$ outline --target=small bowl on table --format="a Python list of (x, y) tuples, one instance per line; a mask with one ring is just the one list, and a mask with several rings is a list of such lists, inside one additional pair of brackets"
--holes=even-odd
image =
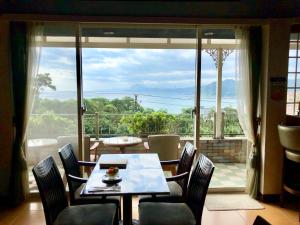
[(119, 173), (119, 168), (117, 167), (111, 167), (106, 170), (106, 174), (103, 176), (102, 181), (103, 182), (109, 184), (114, 184), (118, 183), (123, 179), (119, 176), (118, 171)]

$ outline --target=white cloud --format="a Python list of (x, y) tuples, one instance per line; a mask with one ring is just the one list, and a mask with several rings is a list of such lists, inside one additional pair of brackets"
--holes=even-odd
[(52, 84), (55, 86), (57, 91), (75, 91), (77, 90), (77, 86), (76, 73), (74, 70), (66, 69), (57, 69), (42, 67), (40, 67), (39, 72), (40, 73), (49, 73), (52, 80)]
[(117, 82), (119, 83), (115, 84), (111, 81), (107, 81), (91, 79), (84, 79), (83, 84), (83, 91), (106, 91), (113, 92), (119, 90), (126, 89), (130, 88), (131, 84), (130, 82), (119, 81)]
[(195, 62), (196, 58), (196, 54), (195, 50), (182, 50), (184, 51), (179, 51), (179, 54), (178, 52), (179, 57), (187, 60), (194, 60)]
[(64, 56), (59, 56), (61, 57), (58, 57), (55, 61), (60, 64), (71, 65), (75, 65), (75, 62), (69, 58)]
[(94, 62), (97, 60), (86, 61), (83, 66), (85, 67), (85, 70), (92, 71), (92, 70), (103, 69), (119, 69), (124, 66), (137, 65), (141, 63), (137, 60), (131, 57), (105, 57), (103, 58), (98, 60), (98, 62)]
[(163, 78), (169, 77), (174, 79), (177, 78), (191, 76), (195, 76), (195, 70), (177, 70), (173, 71), (165, 71), (150, 73), (148, 73), (142, 76), (153, 77), (165, 77)]
[(141, 83), (144, 85), (152, 87), (150, 86), (154, 86), (159, 84), (162, 82), (150, 80), (143, 80)]
[(100, 53), (107, 52), (112, 52), (117, 53), (126, 52), (126, 49), (111, 48), (97, 48), (96, 51)]

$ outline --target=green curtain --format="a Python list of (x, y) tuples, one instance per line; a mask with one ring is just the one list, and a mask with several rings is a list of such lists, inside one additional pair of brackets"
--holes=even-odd
[(253, 107), (252, 116), (253, 120), (254, 134), (256, 138), (254, 146), (253, 145), (254, 151), (254, 155), (255, 161), (252, 165), (249, 172), (250, 177), (248, 185), (249, 189), (249, 194), (254, 198), (258, 198), (260, 175), (260, 168), (261, 164), (260, 159), (260, 132), (259, 127), (260, 129), (260, 122), (258, 119), (260, 115), (259, 109), (260, 99), (260, 92), (261, 69), (262, 51), (261, 53), (262, 45), (262, 31), (261, 27), (250, 27), (249, 32), (249, 64), (251, 73), (252, 81), (252, 101)]
[(12, 161), (11, 163), (12, 167), (10, 181), (10, 190), (9, 203), (12, 205), (17, 205), (25, 199), (28, 187), (28, 181), (27, 166), (25, 158), (25, 135), (27, 115), (26, 108), (27, 94), (27, 55), (28, 51), (27, 42), (27, 28), (26, 23), (20, 22), (10, 22), (10, 34), (11, 60), (12, 82), (12, 86), (14, 106), (14, 121), (15, 135), (12, 152)]

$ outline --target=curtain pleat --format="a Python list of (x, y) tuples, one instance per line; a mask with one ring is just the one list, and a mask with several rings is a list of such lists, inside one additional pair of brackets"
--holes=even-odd
[(247, 156), (247, 191), (252, 198), (257, 198), (259, 189), (260, 169), (260, 152), (259, 123), (258, 119), (260, 114), (259, 109), (262, 107), (259, 107), (260, 92), (261, 64), (261, 50), (262, 46), (261, 27), (251, 27), (249, 28), (239, 28), (236, 30), (237, 48), (236, 78), (237, 100), (237, 110), (240, 124), (250, 145)]
[(249, 55), (250, 65), (252, 73), (251, 72), (252, 86), (252, 104), (253, 106), (252, 111), (252, 120), (254, 131), (255, 141), (253, 149), (255, 156), (256, 161), (250, 170), (251, 177), (250, 175), (248, 181), (249, 194), (254, 198), (258, 198), (260, 179), (261, 163), (260, 158), (261, 160), (260, 141), (260, 121), (257, 119), (260, 118), (260, 93), (261, 69), (262, 51), (261, 53), (262, 47), (262, 31), (261, 27), (251, 27), (249, 30)]
[(26, 108), (28, 91), (27, 86), (27, 60), (28, 56), (27, 39), (27, 28), (26, 23), (20, 22), (10, 22), (10, 34), (11, 60), (12, 82), (12, 86), (14, 106), (14, 124), (15, 134), (13, 146), (12, 162), (11, 163), (12, 167), (10, 181), (10, 195), (9, 200), (11, 205), (16, 205), (23, 201), (26, 197), (28, 186), (28, 179), (27, 166), (25, 158), (25, 145), (24, 140), (26, 128), (27, 106)]

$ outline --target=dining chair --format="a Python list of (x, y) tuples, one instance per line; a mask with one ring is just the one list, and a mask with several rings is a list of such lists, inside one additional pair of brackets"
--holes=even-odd
[[(180, 137), (179, 135), (171, 134), (159, 134), (155, 135), (149, 135), (148, 137), (148, 141), (144, 143), (145, 151), (148, 152), (153, 153), (157, 153), (159, 157), (160, 160), (174, 160), (178, 159), (178, 153), (180, 145)], [(175, 165), (163, 165), (163, 170), (167, 173), (174, 175), (176, 170), (174, 166)]]
[(116, 196), (90, 196), (88, 197), (79, 195), (84, 187), (87, 180), (86, 178), (82, 178), (80, 168), (80, 166), (86, 166), (93, 167), (97, 164), (94, 162), (78, 161), (71, 144), (68, 144), (59, 149), (59, 155), (61, 159), (66, 175), (69, 188), (69, 196), (71, 205), (89, 204), (100, 203), (112, 203), (116, 205), (120, 214), (120, 197)]
[[(95, 162), (97, 158), (99, 153), (100, 143), (102, 142), (98, 141), (94, 141), (92, 144), (91, 139), (92, 138), (88, 135), (84, 135), (83, 140), (83, 160), (88, 161), (90, 161), (92, 156), (94, 155), (94, 160)], [(67, 144), (71, 144), (73, 149), (73, 150), (76, 154), (79, 153), (78, 144), (78, 136), (72, 135), (74, 136), (58, 136), (57, 139), (57, 144), (58, 148), (61, 148)]]
[(106, 225), (118, 225), (118, 217), (117, 208), (115, 204), (108, 203), (106, 204), (95, 204), (87, 205), (69, 206), (63, 182), (60, 174), (52, 156), (50, 156), (43, 160), (35, 166), (33, 167), (32, 171), (36, 181), (39, 191), (44, 210), (45, 219), (47, 225), (93, 225), (97, 224)]
[(178, 158), (178, 153), (180, 141), (180, 137), (179, 135), (169, 134), (160, 134), (156, 135), (149, 135), (148, 137), (148, 141), (144, 143), (145, 150), (151, 153), (157, 153), (158, 155), (160, 160), (174, 160)]
[(212, 162), (207, 157), (202, 154), (201, 153), (192, 171), (190, 180), (188, 186), (186, 198), (184, 203), (150, 202), (143, 202), (139, 204), (139, 215), (140, 225), (171, 225), (201, 225), (202, 215), (205, 200), (209, 184), (214, 170), (214, 166)]
[(189, 177), (191, 168), (194, 158), (196, 151), (195, 147), (189, 142), (186, 143), (182, 151), (180, 159), (174, 160), (165, 161), (161, 161), (161, 165), (177, 165), (177, 170), (175, 176), (168, 177), (166, 178), (170, 191), (170, 195), (158, 195), (144, 196), (140, 196), (139, 201), (142, 202), (180, 202), (184, 201), (185, 196)]

